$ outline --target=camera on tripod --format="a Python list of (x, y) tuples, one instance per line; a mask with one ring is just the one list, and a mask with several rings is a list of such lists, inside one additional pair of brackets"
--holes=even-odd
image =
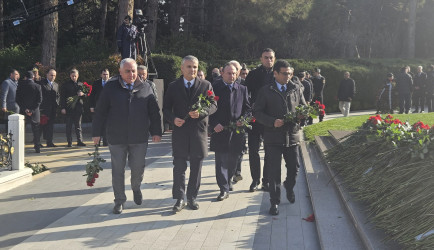
[(140, 33), (145, 33), (145, 29), (149, 23), (153, 23), (153, 20), (148, 20), (148, 17), (144, 16), (142, 10), (140, 9), (135, 9), (133, 19), (133, 23), (137, 28)]

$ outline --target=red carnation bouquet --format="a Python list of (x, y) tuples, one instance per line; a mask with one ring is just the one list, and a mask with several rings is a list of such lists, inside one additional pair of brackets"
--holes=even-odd
[(98, 173), (104, 169), (100, 166), (100, 163), (106, 162), (106, 160), (100, 157), (99, 151), (98, 149), (98, 145), (95, 145), (95, 151), (92, 153), (88, 153), (89, 156), (94, 156), (93, 160), (87, 163), (86, 166), (86, 174), (82, 175), (87, 177), (86, 181), (87, 185), (87, 186), (91, 187), (94, 185), (96, 178), (100, 177), (99, 176)]
[(79, 91), (80, 93), (80, 91), (84, 93), (84, 96), (78, 96), (78, 95), (70, 97), (67, 98), (67, 105), (72, 109), (74, 109), (76, 105), (78, 100), (83, 97), (89, 97), (92, 91), (92, 85), (90, 85), (86, 82), (84, 82), (83, 85), (80, 86)]
[[(250, 130), (252, 129), (252, 125), (251, 124), (256, 122), (256, 120), (253, 116), (251, 112), (250, 112), (240, 117), (238, 120), (234, 122), (230, 122), (229, 125), (225, 126), (224, 125), (224, 130), (237, 133), (237, 134), (244, 133), (248, 130)], [(210, 135), (214, 134), (215, 132), (213, 131)]]
[[(210, 107), (212, 102), (214, 101), (218, 101), (219, 99), (219, 97), (218, 96), (214, 96), (214, 92), (210, 90), (208, 90), (206, 95), (203, 95), (202, 93), (198, 96), (198, 100), (195, 104), (194, 103), (190, 109), (190, 113), (192, 111), (198, 111), (200, 115), (203, 111), (206, 108)], [(184, 120), (188, 119), (190, 116), (188, 113), (184, 118)]]

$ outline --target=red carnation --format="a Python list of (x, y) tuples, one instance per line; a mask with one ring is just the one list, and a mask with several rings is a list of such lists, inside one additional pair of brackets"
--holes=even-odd
[(393, 115), (392, 117), (389, 113), (386, 117), (386, 119), (393, 119)]
[(319, 104), (319, 109), (325, 109), (325, 105), (323, 104)]
[(87, 182), (87, 186), (88, 186), (92, 187), (93, 185), (93, 183), (91, 182)]
[(219, 96), (215, 96), (214, 99), (216, 101), (220, 100), (219, 99)]
[(213, 91), (209, 90), (208, 89), (207, 94), (208, 96), (212, 96), (213, 95)]
[(98, 178), (99, 176), (96, 172), (94, 175), (94, 178)]
[(91, 183), (95, 183), (95, 178), (92, 178)]
[(257, 118), (253, 117), (251, 122), (254, 123), (256, 122), (256, 119)]
[(319, 114), (322, 116), (326, 115), (325, 114), (325, 111), (324, 110), (320, 110)]

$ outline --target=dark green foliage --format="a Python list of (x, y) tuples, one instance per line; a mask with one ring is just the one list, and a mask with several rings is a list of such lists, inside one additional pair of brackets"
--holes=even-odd
[(180, 65), (181, 65), (182, 58), (178, 56), (172, 55), (156, 54), (152, 55), (158, 74), (159, 79), (164, 79), (165, 85), (166, 85), (177, 78), (181, 75)]
[(44, 164), (38, 163), (32, 163), (26, 162), (25, 165), (25, 167), (31, 168), (33, 171), (32, 175), (36, 175), (45, 171), (49, 170)]
[(35, 47), (18, 45), (14, 46), (0, 50), (0, 72), (1, 82), (9, 76), (9, 71), (14, 68), (18, 70), (21, 74), (25, 71), (31, 70), (35, 62), (39, 61), (40, 55), (40, 47)]

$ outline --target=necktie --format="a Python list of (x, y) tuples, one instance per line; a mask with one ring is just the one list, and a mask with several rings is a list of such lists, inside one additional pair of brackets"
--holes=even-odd
[(187, 82), (187, 94), (190, 98), (191, 92), (191, 82)]
[(103, 80), (102, 83), (103, 88), (104, 87), (106, 82)]
[(286, 90), (286, 89), (285, 85), (282, 85), (281, 87), (281, 91), (283, 94)]

